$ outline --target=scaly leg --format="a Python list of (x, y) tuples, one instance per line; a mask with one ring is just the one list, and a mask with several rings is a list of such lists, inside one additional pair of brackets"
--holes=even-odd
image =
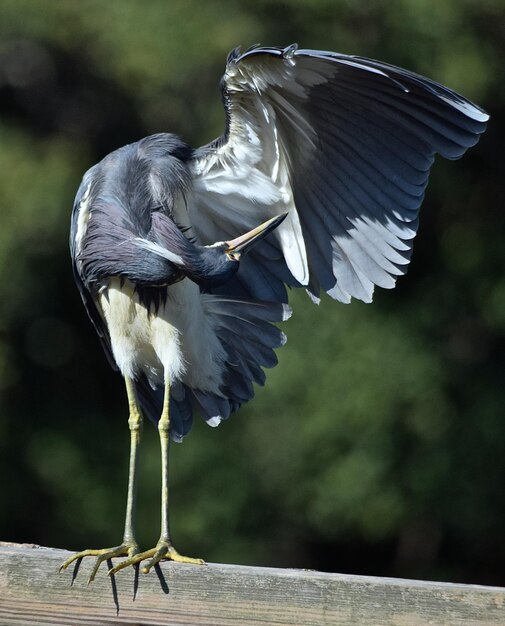
[(125, 378), (129, 407), (129, 425), (131, 438), (128, 489), (124, 534), (122, 544), (113, 548), (97, 549), (90, 549), (79, 552), (71, 556), (62, 564), (60, 571), (67, 568), (73, 562), (87, 556), (97, 556), (95, 563), (88, 580), (88, 584), (93, 581), (100, 565), (111, 558), (121, 556), (134, 557), (139, 551), (135, 536), (136, 488), (136, 480), (138, 461), (138, 452), (142, 427), (142, 415), (137, 402), (133, 381), (131, 379)]
[(170, 399), (170, 387), (167, 379), (165, 386), (163, 409), (158, 425), (161, 449), (162, 476), (161, 505), (161, 534), (157, 544), (154, 548), (134, 555), (118, 564), (109, 571), (109, 575), (115, 574), (122, 569), (148, 559), (148, 563), (142, 568), (142, 572), (146, 573), (162, 559), (166, 559), (182, 563), (201, 564), (205, 562), (201, 559), (188, 557), (180, 555), (175, 549), (172, 544), (169, 528), (168, 480), (170, 428), (170, 413), (169, 409)]

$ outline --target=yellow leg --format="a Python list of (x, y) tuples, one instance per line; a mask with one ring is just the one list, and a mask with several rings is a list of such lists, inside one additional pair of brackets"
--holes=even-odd
[(124, 535), (121, 545), (112, 548), (98, 549), (90, 549), (79, 552), (71, 556), (62, 564), (60, 571), (67, 568), (73, 562), (84, 557), (91, 556), (97, 557), (95, 563), (88, 580), (88, 584), (93, 581), (101, 563), (115, 557), (122, 556), (133, 557), (140, 552), (135, 537), (136, 485), (136, 480), (138, 461), (138, 452), (142, 427), (142, 415), (137, 402), (133, 381), (131, 379), (125, 378), (129, 407), (129, 418), (128, 422), (130, 430), (130, 455), (128, 489)]
[(172, 544), (169, 528), (169, 512), (168, 491), (170, 427), (170, 391), (169, 382), (166, 380), (163, 408), (162, 414), (158, 423), (158, 430), (160, 439), (162, 472), (161, 503), (161, 533), (157, 545), (153, 548), (144, 552), (136, 554), (118, 564), (109, 571), (110, 575), (114, 574), (122, 569), (145, 560), (150, 559), (142, 569), (142, 573), (148, 573), (153, 566), (157, 564), (160, 560), (165, 559), (183, 563), (200, 564), (205, 562), (201, 559), (182, 556), (175, 549)]
[(138, 549), (135, 537), (136, 506), (137, 496), (137, 484), (138, 452), (140, 443), (143, 421), (142, 415), (137, 402), (133, 381), (127, 378), (126, 381), (126, 386), (129, 405), (129, 425), (131, 441), (130, 446), (130, 452), (129, 473), (127, 502), (123, 543), (127, 543), (133, 545)]

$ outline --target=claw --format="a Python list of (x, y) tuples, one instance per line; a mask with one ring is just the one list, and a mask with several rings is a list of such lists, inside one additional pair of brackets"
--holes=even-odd
[(97, 557), (88, 579), (87, 584), (89, 585), (94, 579), (100, 566), (103, 562), (115, 557), (123, 556), (127, 556), (131, 558), (138, 553), (138, 546), (135, 544), (124, 543), (113, 548), (97, 549), (88, 549), (74, 554), (70, 557), (60, 566), (59, 570), (60, 572), (68, 568), (69, 565), (76, 561), (89, 556), (93, 556)]
[(165, 558), (168, 553), (169, 553), (169, 549), (168, 545), (162, 545), (157, 548), (149, 562), (142, 568), (142, 573), (147, 574), (150, 570), (153, 567), (160, 562), (161, 559)]

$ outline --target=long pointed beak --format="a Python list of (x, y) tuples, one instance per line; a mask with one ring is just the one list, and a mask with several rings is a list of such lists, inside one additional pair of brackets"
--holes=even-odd
[(232, 240), (226, 242), (226, 247), (225, 252), (232, 252), (236, 254), (242, 254), (248, 250), (250, 246), (258, 242), (280, 225), (289, 213), (284, 213), (265, 222), (248, 232)]

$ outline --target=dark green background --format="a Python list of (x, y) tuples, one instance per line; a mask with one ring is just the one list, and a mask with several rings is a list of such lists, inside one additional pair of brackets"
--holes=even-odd
[[(216, 561), (505, 584), (505, 387), (504, 383), (505, 287), (505, 128), (505, 8), (502, 0), (436, 0), (256, 2), (0, 0), (0, 481), (0, 539), (79, 549), (117, 544), (122, 534), (129, 439), (122, 379), (110, 370), (72, 282), (67, 246), (69, 219), (74, 194), (83, 171), (112, 149), (156, 131), (176, 131), (197, 147), (221, 133), (223, 121), (218, 85), (227, 52), (238, 44), (299, 45), (375, 57), (423, 73), (465, 94), (492, 113), (490, 126), (481, 143), (459, 162), (437, 161), (423, 208), (420, 230), (409, 274), (394, 291), (378, 291), (373, 306), (357, 302), (347, 306), (326, 299), (316, 308), (303, 293), (293, 293), (294, 317), (284, 325), (290, 341), (278, 354), (280, 363), (254, 401), (217, 430), (198, 422), (185, 443), (172, 449), (172, 525), (178, 550)], [(147, 425), (141, 459), (140, 540), (150, 548), (159, 533), (159, 460), (157, 432)]]

